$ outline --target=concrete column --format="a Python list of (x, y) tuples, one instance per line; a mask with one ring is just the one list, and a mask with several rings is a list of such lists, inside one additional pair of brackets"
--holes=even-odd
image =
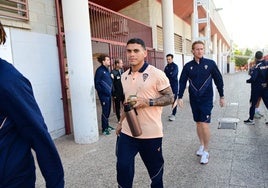
[(211, 48), (210, 50), (211, 46), (210, 47), (211, 43), (211, 37), (207, 35), (209, 32), (210, 28), (207, 26), (206, 25), (204, 29), (205, 37), (204, 35), (205, 41), (204, 40), (205, 44), (205, 53), (207, 57), (211, 58), (211, 54), (212, 55), (210, 52)]
[(95, 93), (94, 82), (93, 64), (91, 42), (88, 0), (77, 0), (79, 1), (62, 0), (62, 5), (64, 21), (64, 25), (66, 44), (67, 57), (70, 87), (70, 91), (72, 111), (73, 126), (75, 143), (84, 144), (96, 142), (99, 137), (97, 118)]
[(218, 67), (222, 74), (222, 42), (221, 38), (218, 42), (218, 56), (217, 63)]
[(196, 24), (196, 19), (197, 19), (194, 13), (192, 13), (191, 16), (191, 30), (192, 28), (191, 32), (192, 38), (192, 44), (196, 39), (197, 38), (199, 37), (199, 30), (198, 32), (199, 28), (197, 22)]
[(162, 17), (163, 35), (163, 41), (164, 55), (168, 54), (169, 53), (174, 54), (175, 50), (174, 41), (174, 20), (173, 5), (173, 1), (169, 0), (162, 0)]
[(212, 44), (213, 51), (213, 55), (217, 55), (217, 33), (213, 35)]

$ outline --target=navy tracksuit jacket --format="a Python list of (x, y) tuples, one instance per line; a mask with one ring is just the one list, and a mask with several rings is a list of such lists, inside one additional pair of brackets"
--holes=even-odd
[(103, 131), (108, 128), (109, 123), (109, 119), (111, 108), (111, 104), (112, 88), (113, 84), (109, 69), (103, 65), (102, 65), (98, 67), (96, 71), (94, 80), (96, 89), (101, 103), (102, 109), (102, 131)]
[(222, 76), (215, 62), (212, 60), (204, 58), (201, 58), (199, 64), (193, 60), (184, 65), (180, 78), (179, 82), (179, 86), (180, 84), (178, 98), (182, 98), (183, 97), (184, 89), (185, 91), (187, 81), (189, 80), (189, 96), (191, 100), (195, 100), (201, 98), (207, 100), (212, 100), (213, 98), (213, 83), (212, 81), (213, 79), (219, 93), (220, 97), (224, 97), (223, 85), (223, 81)]
[(268, 109), (268, 89), (267, 85), (268, 79), (268, 62), (263, 60), (256, 62), (256, 67), (252, 69), (250, 73), (251, 77), (245, 82), (250, 83), (251, 83), (251, 95), (250, 99), (251, 105), (249, 112), (250, 116), (249, 118), (252, 120), (253, 120), (255, 112), (255, 107), (257, 103), (259, 97), (261, 97), (267, 109)]
[[(32, 150), (34, 150), (41, 171), (46, 183), (46, 187), (51, 188), (64, 188), (64, 174), (62, 164), (54, 143), (49, 134), (45, 123), (39, 108), (33, 94), (32, 88), (30, 82), (9, 63), (4, 60), (0, 59), (0, 123), (2, 126), (0, 129), (0, 188), (16, 188), (21, 187), (34, 188), (36, 179), (35, 170), (35, 165)], [(7, 117), (6, 121), (3, 120)]]

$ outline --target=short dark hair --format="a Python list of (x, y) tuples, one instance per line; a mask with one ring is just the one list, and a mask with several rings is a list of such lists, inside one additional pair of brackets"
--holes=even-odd
[(144, 49), (145, 51), (146, 49), (146, 48), (145, 44), (143, 40), (139, 38), (133, 38), (129, 40), (128, 39), (127, 45), (130, 44), (137, 44), (141, 45)]
[(116, 58), (114, 61), (114, 62), (115, 67), (118, 63), (119, 65), (120, 60), (123, 60), (119, 58)]
[(263, 52), (259, 51), (258, 50), (255, 54), (255, 58), (258, 60), (262, 59), (263, 57)]
[(104, 62), (106, 57), (111, 58), (106, 54), (100, 54), (97, 59), (99, 63), (103, 64), (103, 60)]
[(167, 54), (166, 57), (167, 59), (167, 57), (171, 57), (173, 60), (174, 55), (173, 57), (173, 54)]

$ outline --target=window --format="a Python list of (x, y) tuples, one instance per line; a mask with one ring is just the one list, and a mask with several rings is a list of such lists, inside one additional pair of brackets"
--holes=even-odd
[(163, 50), (163, 31), (161, 27), (157, 26), (157, 50)]
[(28, 4), (27, 0), (0, 0), (0, 17), (4, 17), (9, 18), (23, 20), (27, 20), (29, 19), (29, 15)]
[(182, 53), (183, 51), (182, 52), (183, 49), (182, 36), (175, 34), (174, 35), (174, 40), (175, 52), (178, 53)]
[(186, 54), (193, 54), (191, 53), (192, 49), (192, 44), (191, 40), (187, 39), (186, 40)]

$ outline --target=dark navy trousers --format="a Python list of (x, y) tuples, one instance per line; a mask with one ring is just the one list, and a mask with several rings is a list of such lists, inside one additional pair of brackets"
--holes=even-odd
[(256, 105), (258, 101), (259, 97), (261, 97), (267, 109), (268, 109), (268, 88), (263, 88), (259, 89), (259, 88), (257, 89), (251, 88), (251, 96), (250, 100), (251, 104), (249, 112), (250, 116), (249, 118), (252, 120), (254, 119), (255, 109)]
[(139, 153), (146, 167), (150, 177), (151, 181), (151, 188), (163, 188), (163, 175), (164, 161), (162, 153), (162, 138), (144, 139), (139, 139), (131, 137), (125, 134), (121, 133), (117, 140), (116, 148), (117, 162), (117, 179), (119, 188), (132, 188), (133, 180), (134, 176), (135, 158), (136, 154)]
[[(175, 116), (177, 112), (177, 104), (173, 109), (172, 111), (172, 115), (174, 115)], [(177, 93), (178, 92), (174, 93), (174, 101), (178, 100), (177, 99)]]
[(103, 131), (108, 128), (109, 122), (109, 118), (111, 110), (111, 99), (112, 101), (111, 97), (103, 97), (100, 99), (102, 110), (102, 114), (101, 118), (102, 126), (102, 131)]

